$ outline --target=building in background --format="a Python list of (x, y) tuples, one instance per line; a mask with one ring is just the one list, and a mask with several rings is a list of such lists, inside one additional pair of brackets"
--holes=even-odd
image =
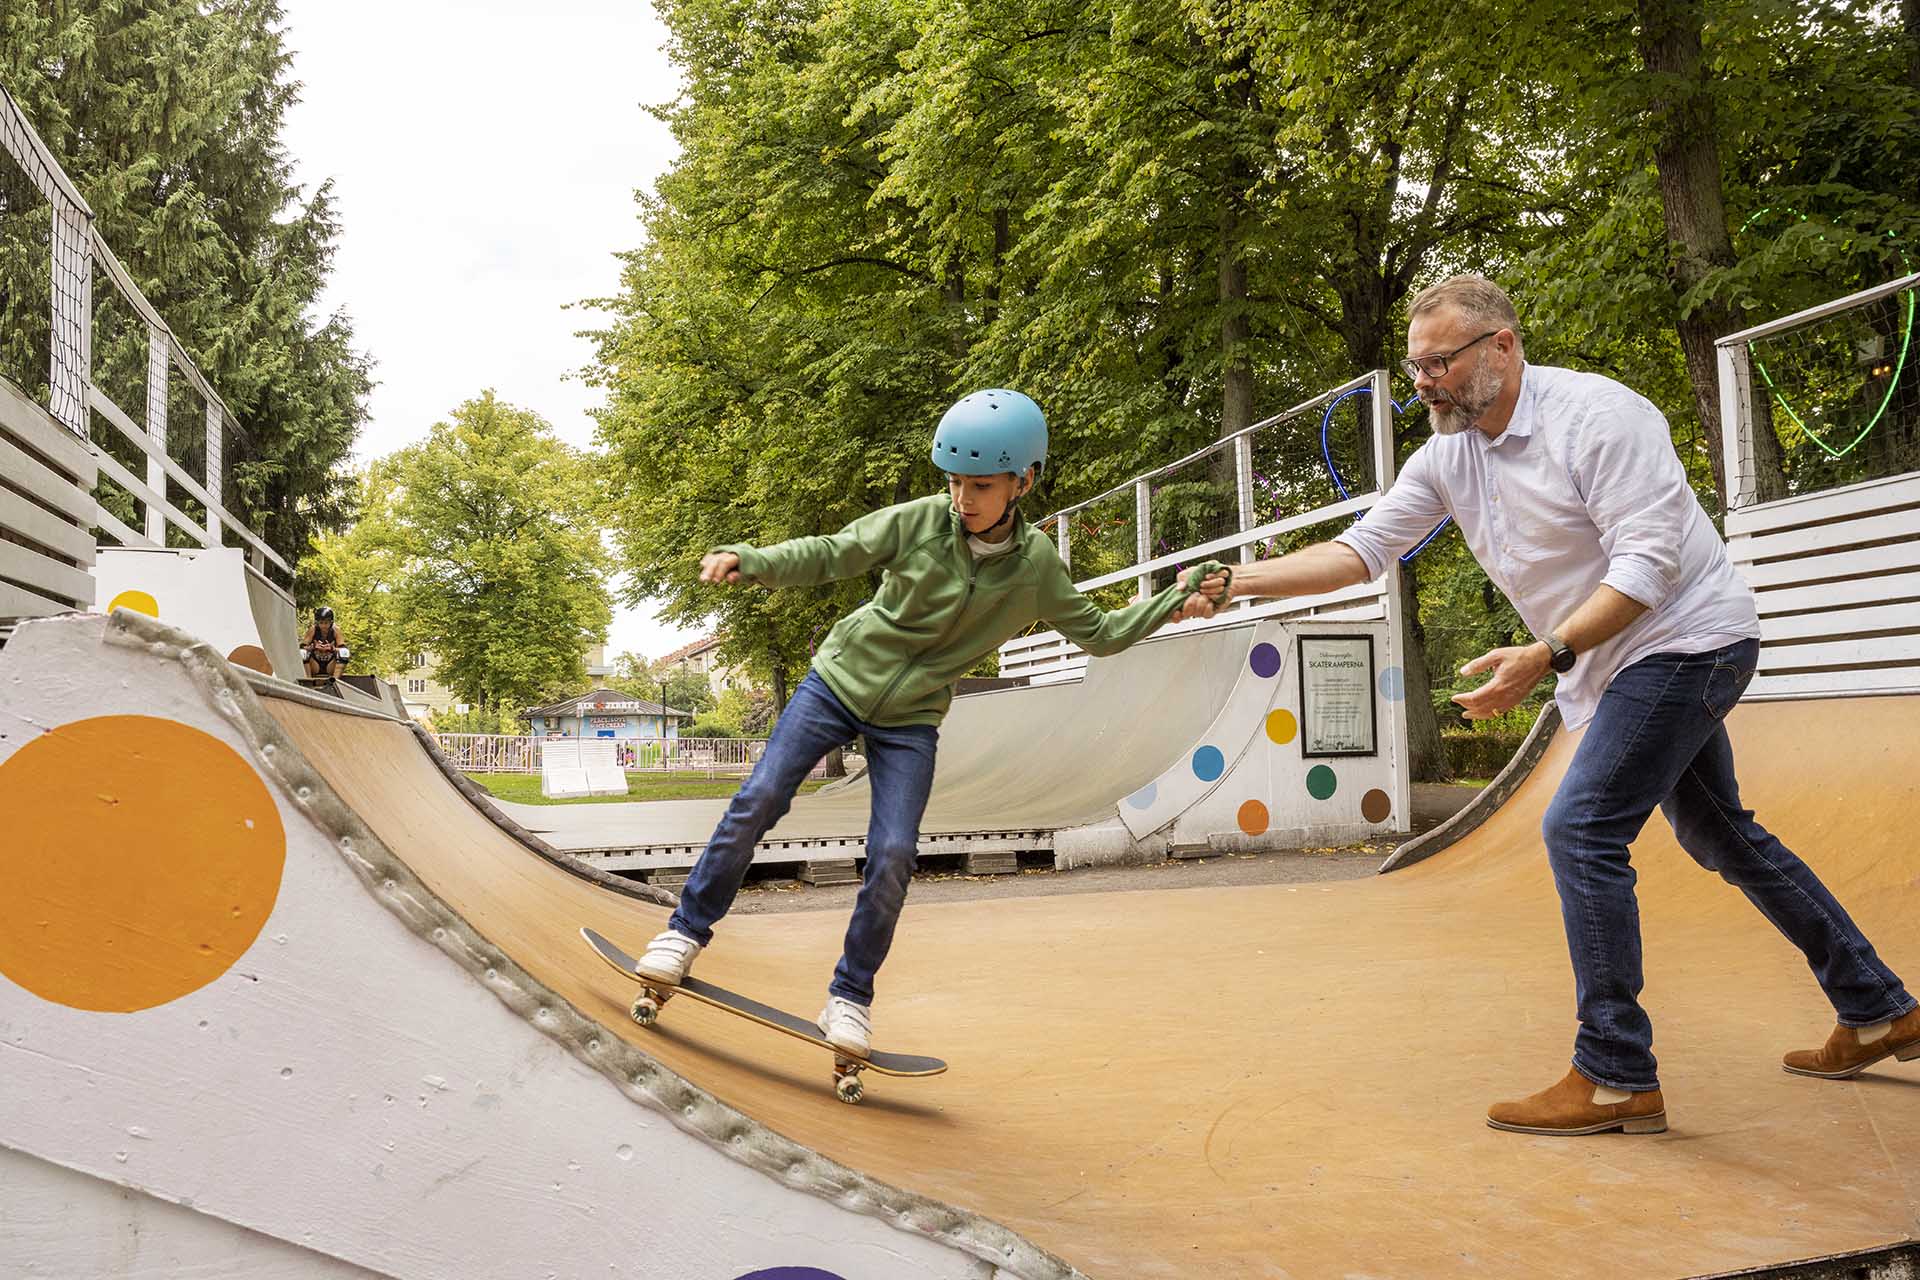
[(613, 667), (608, 663), (604, 644), (590, 647), (583, 657), (587, 678), (591, 681), (603, 680), (615, 674)]
[(457, 709), (455, 694), (433, 678), (432, 671), (437, 661), (432, 653), (427, 651), (417, 651), (407, 656), (408, 667), (395, 679), (408, 715), (415, 720), (424, 721), (436, 713)]
[(679, 667), (705, 676), (710, 689), (716, 697), (729, 690), (753, 691), (755, 683), (743, 668), (723, 665), (717, 653), (725, 638), (723, 634), (716, 634), (698, 640), (664, 655), (656, 665), (660, 667)]
[[(432, 673), (437, 661), (433, 652), (424, 650), (408, 654), (408, 666), (395, 680), (409, 716), (423, 722), (436, 713), (450, 710), (458, 712), (464, 709), (451, 691), (434, 679)], [(587, 649), (583, 656), (587, 676), (590, 681), (601, 681), (614, 674), (612, 667), (607, 664), (604, 644)]]
[(623, 739), (678, 738), (680, 722), (693, 719), (691, 713), (605, 687), (597, 687), (581, 695), (544, 706), (527, 709), (523, 714), (533, 735), (540, 737), (593, 737)]

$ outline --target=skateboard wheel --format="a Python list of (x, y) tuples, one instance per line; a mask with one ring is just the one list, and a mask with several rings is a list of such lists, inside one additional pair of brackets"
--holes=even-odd
[(635, 999), (630, 1010), (631, 1018), (640, 1026), (651, 1026), (656, 1020), (659, 1014), (659, 1003), (651, 994), (643, 994)]
[(851, 1073), (837, 1077), (835, 1083), (835, 1089), (838, 1099), (844, 1103), (855, 1104), (860, 1102), (864, 1094), (864, 1086), (857, 1073)]

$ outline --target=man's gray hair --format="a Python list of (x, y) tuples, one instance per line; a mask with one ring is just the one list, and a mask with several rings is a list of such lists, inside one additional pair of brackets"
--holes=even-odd
[(1408, 321), (1445, 306), (1456, 309), (1477, 328), (1511, 329), (1515, 334), (1517, 351), (1524, 360), (1524, 348), (1517, 313), (1507, 293), (1496, 283), (1476, 274), (1458, 274), (1421, 290), (1408, 305)]

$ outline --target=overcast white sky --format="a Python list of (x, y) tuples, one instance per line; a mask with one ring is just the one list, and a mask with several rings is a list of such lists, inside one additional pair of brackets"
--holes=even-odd
[[(345, 309), (353, 320), (357, 346), (376, 361), (370, 419), (355, 451), (360, 460), (382, 456), (421, 438), (458, 404), (491, 386), (505, 400), (543, 415), (571, 445), (590, 445), (597, 392), (575, 376), (593, 350), (575, 331), (599, 326), (601, 316), (567, 304), (616, 292), (618, 251), (636, 247), (642, 237), (634, 191), (649, 188), (675, 156), (671, 135), (642, 108), (671, 98), (678, 78), (662, 50), (665, 34), (650, 4), (621, 0), (407, 0), (284, 0), (287, 42), (302, 92), (282, 135), (306, 190), (332, 178), (342, 230), (324, 310)], [(608, 650), (658, 656), (697, 634), (664, 627), (645, 609), (617, 610)]]

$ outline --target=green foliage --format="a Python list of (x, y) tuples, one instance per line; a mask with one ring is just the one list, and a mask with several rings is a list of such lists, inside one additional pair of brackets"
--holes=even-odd
[(722, 693), (711, 711), (703, 715), (682, 731), (683, 736), (697, 738), (765, 737), (770, 733), (775, 714), (771, 695), (758, 690), (748, 691), (735, 688)]
[(471, 708), (465, 714), (450, 709), (432, 713), (429, 725), (435, 732), (524, 736), (530, 732), (527, 720), (512, 712), (497, 708)]
[[(392, 680), (411, 667), (411, 656), (418, 650), (398, 611), (393, 588), (401, 579), (404, 563), (393, 541), (380, 536), (386, 525), (377, 515), (360, 521), (343, 532), (325, 532), (315, 537), (308, 555), (297, 566), (296, 595), (313, 606), (326, 605), (334, 608), (336, 626), (353, 652), (352, 669)], [(360, 475), (356, 507), (371, 514), (386, 511), (392, 503), (391, 482), (386, 470), (377, 464)], [(302, 617), (302, 633), (311, 615), (309, 609)]]
[[(1897, 239), (1920, 231), (1919, 52), (1888, 5), (1775, 0), (1452, 6), (1441, 19), (1384, 3), (999, 0), (665, 0), (683, 93), (657, 109), (682, 146), (679, 164), (644, 197), (644, 246), (629, 253), (593, 374), (609, 393), (599, 426), (617, 482), (616, 543), (634, 595), (661, 598), (676, 621), (722, 621), (730, 659), (791, 683), (829, 623), (869, 595), (871, 582), (770, 592), (701, 588), (698, 556), (718, 544), (828, 533), (859, 513), (935, 489), (926, 434), (950, 400), (981, 384), (1027, 388), (1050, 413), (1052, 455), (1028, 511), (1056, 510), (1395, 357), (1410, 291), (1456, 270), (1482, 270), (1512, 287), (1533, 360), (1610, 372), (1659, 405), (1704, 502), (1716, 512), (1717, 422), (1701, 422), (1702, 373), (1688, 370), (1675, 326), (1707, 304), (1772, 315), (1894, 272)], [(1735, 262), (1677, 287), (1656, 154), (1673, 104), (1703, 93), (1716, 105), (1726, 207), (1740, 218), (1774, 200), (1809, 215), (1809, 224), (1760, 222), (1736, 240)], [(1525, 633), (1453, 536), (1414, 563), (1435, 674)], [(1230, 477), (1199, 466), (1157, 482), (1154, 542), (1189, 543), (1235, 514)], [(1303, 416), (1259, 465), (1262, 509), (1297, 512), (1330, 498), (1318, 459), (1317, 418)], [(1132, 561), (1132, 495), (1125, 493), (1075, 514), (1073, 569), (1084, 578)], [(1641, 41), (1654, 8), (1701, 15), (1707, 62), (1696, 80), (1651, 74)], [(1358, 481), (1364, 442), (1343, 419), (1333, 446)], [(1402, 459), (1427, 435), (1417, 412), (1397, 423)], [(1447, 673), (1432, 682), (1437, 703), (1457, 686)]]
[[(95, 214), (98, 230), (238, 419), (224, 441), (224, 504), (293, 564), (306, 552), (311, 538), (351, 520), (353, 479), (342, 467), (364, 417), (370, 362), (354, 349), (347, 316), (311, 317), (326, 282), (338, 227), (328, 184), (307, 196), (293, 185), (279, 132), (296, 92), (274, 0), (206, 5), (187, 0), (62, 3), (26, 0), (0, 7), (0, 77)], [(44, 398), (47, 368), (47, 206), (0, 157), (0, 372)], [(97, 269), (92, 364), (94, 381), (138, 422), (146, 408), (146, 329)], [(170, 453), (192, 473), (205, 467), (204, 404), (177, 374), (169, 408)], [(106, 427), (94, 439), (140, 475), (132, 448)], [(104, 482), (101, 501), (131, 522), (131, 502)], [(190, 515), (202, 515), (198, 502), (175, 489), (173, 501)]]
[(605, 682), (611, 687), (650, 701), (664, 701), (670, 709), (698, 713), (710, 710), (716, 703), (707, 677), (680, 664), (649, 663), (633, 654), (621, 654), (615, 664), (615, 674)]
[(376, 464), (363, 491), (367, 505), (357, 526), (339, 541), (324, 541), (303, 567), (314, 590), (364, 609), (376, 643), (436, 654), (434, 678), (481, 711), (515, 711), (582, 691), (587, 685), (582, 653), (604, 639), (612, 611), (605, 579), (610, 566), (599, 536), (601, 496), (594, 464), (561, 443), (539, 416), (500, 401), (489, 391), (463, 404), (425, 440)]

